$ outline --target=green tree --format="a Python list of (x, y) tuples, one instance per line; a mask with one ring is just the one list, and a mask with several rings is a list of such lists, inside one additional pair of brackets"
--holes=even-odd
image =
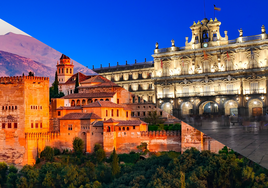
[(79, 73), (77, 73), (76, 80), (74, 93), (78, 93), (79, 81)]
[(8, 168), (7, 164), (4, 162), (0, 162), (0, 180), (1, 186), (5, 186), (4, 185), (6, 181), (6, 176)]
[(59, 98), (64, 96), (64, 93), (63, 92), (59, 92), (58, 87), (59, 83), (58, 79), (57, 70), (55, 73), (55, 79), (52, 85), (53, 86), (49, 88), (50, 94), (50, 101), (51, 99), (52, 98)]
[(114, 147), (113, 152), (111, 155), (113, 156), (111, 156), (112, 160), (111, 169), (112, 167), (112, 175), (113, 177), (117, 177), (118, 176), (120, 172), (119, 159), (118, 154), (117, 156), (116, 152)]
[(160, 118), (162, 117), (159, 115), (157, 115), (157, 111), (150, 111), (146, 117), (145, 117), (144, 121), (147, 123), (149, 123), (149, 125), (156, 125), (164, 123), (164, 120)]
[(54, 149), (49, 146), (46, 146), (42, 152), (41, 151), (40, 157), (43, 158), (48, 161), (52, 161), (54, 157)]
[(97, 162), (100, 163), (105, 159), (106, 155), (104, 150), (102, 149), (98, 149), (100, 150), (96, 151), (96, 154), (95, 152)]
[(75, 137), (73, 141), (73, 148), (75, 153), (78, 154), (82, 154), (84, 149), (84, 143), (82, 139), (78, 137)]
[(7, 178), (6, 187), (9, 188), (16, 188), (16, 182), (18, 177), (17, 173), (14, 173), (12, 172), (8, 174)]
[(101, 145), (97, 143), (97, 144), (94, 145), (94, 152), (96, 152), (100, 149), (102, 149), (102, 146)]

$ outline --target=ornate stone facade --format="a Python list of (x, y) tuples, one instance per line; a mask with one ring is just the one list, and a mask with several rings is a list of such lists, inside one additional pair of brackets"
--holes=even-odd
[[(242, 29), (239, 30), (238, 38), (233, 40), (229, 40), (226, 30), (223, 38), (220, 34), (220, 27), (221, 23), (217, 19), (213, 20), (207, 20), (206, 18), (193, 24), (190, 28), (192, 31), (192, 39), (188, 43), (188, 37), (186, 37), (185, 47), (176, 47), (173, 39), (171, 42), (171, 47), (161, 49), (157, 43), (153, 55), (154, 59), (149, 68), (145, 66), (148, 62), (132, 64), (132, 68), (128, 69), (126, 65), (96, 69), (93, 70), (129, 90), (135, 88), (132, 92), (143, 97), (144, 100), (154, 102), (156, 106), (177, 117), (182, 118), (186, 115), (194, 115), (211, 114), (226, 115), (257, 116), (267, 113), (267, 78), (268, 74), (267, 69), (267, 57), (268, 41), (266, 31), (264, 26), (261, 27), (261, 34), (257, 35), (244, 37)], [(142, 73), (148, 71), (151, 77), (143, 78)], [(127, 81), (123, 74), (132, 75)], [(137, 73), (140, 78), (137, 83)], [(148, 82), (151, 87), (146, 87)], [(148, 97), (153, 95), (153, 99)], [(119, 79), (114, 77), (118, 75)]]

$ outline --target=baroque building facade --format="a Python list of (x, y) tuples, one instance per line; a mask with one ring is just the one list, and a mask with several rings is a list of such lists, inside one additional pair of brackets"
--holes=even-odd
[(243, 36), (243, 30), (239, 29), (239, 37), (233, 40), (229, 40), (227, 31), (224, 31), (224, 37), (221, 36), (220, 29), (221, 22), (216, 19), (204, 19), (195, 23), (190, 27), (192, 34), (191, 40), (186, 36), (185, 47), (176, 47), (173, 39), (170, 48), (160, 48), (157, 42), (153, 55), (154, 61), (152, 62), (137, 63), (130, 65), (119, 65), (112, 67), (103, 67), (93, 70), (135, 94), (141, 102), (143, 100), (154, 103), (158, 107), (167, 112), (179, 118), (182, 118), (188, 115), (200, 115), (204, 114), (246, 116), (257, 116), (267, 113), (267, 75), (268, 41), (265, 27), (261, 26), (261, 34), (252, 36)]

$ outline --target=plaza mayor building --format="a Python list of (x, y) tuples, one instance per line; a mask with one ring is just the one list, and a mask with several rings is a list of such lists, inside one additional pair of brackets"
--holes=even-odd
[(130, 64), (105, 67), (101, 67), (93, 70), (103, 76), (119, 85), (138, 96), (137, 102), (145, 102), (153, 103), (158, 107), (167, 112), (177, 117), (181, 118), (187, 115), (203, 115), (207, 114), (220, 115), (258, 116), (268, 113), (267, 102), (267, 75), (268, 41), (265, 26), (260, 26), (260, 34), (252, 36), (243, 36), (243, 29), (238, 30), (238, 38), (229, 41), (227, 30), (222, 37), (220, 33), (220, 28), (221, 22), (216, 19), (205, 19), (194, 23), (190, 28), (192, 32), (192, 38), (185, 37), (185, 46), (181, 47), (175, 47), (175, 40), (171, 40), (171, 47), (165, 48), (159, 48), (158, 43), (156, 43), (153, 56), (154, 61)]

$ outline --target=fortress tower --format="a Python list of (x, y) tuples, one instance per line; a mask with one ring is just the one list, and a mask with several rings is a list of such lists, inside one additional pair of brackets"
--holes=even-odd
[(73, 66), (74, 68), (73, 61), (71, 64), (70, 60), (71, 59), (67, 56), (63, 54), (62, 55), (60, 59), (60, 64), (57, 63), (57, 70), (59, 82), (61, 84), (66, 82), (73, 74)]

